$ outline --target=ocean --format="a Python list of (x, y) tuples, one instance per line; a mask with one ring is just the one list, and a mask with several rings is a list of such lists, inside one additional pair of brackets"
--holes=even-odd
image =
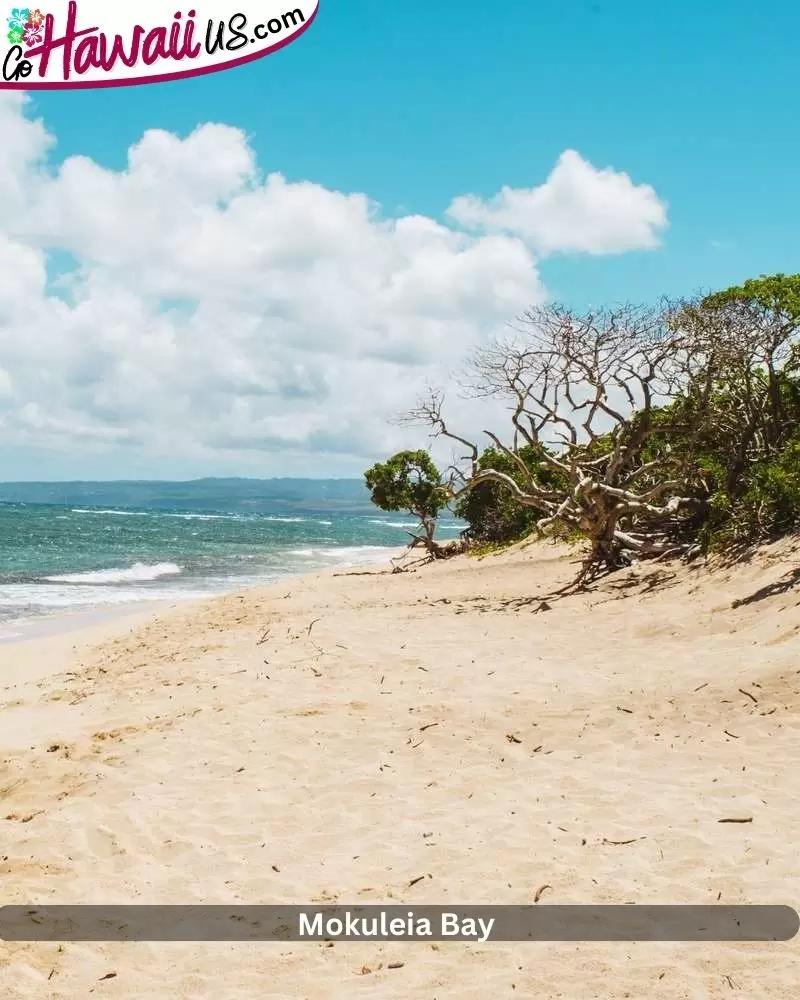
[[(38, 616), (100, 609), (151, 601), (205, 598), (314, 571), (370, 563), (385, 563), (405, 545), (416, 521), (407, 514), (386, 514), (373, 507), (361, 480), (230, 480), (171, 483), (0, 483), (0, 638), (14, 638), (15, 626)], [(441, 539), (455, 538), (464, 525), (447, 517), (440, 526)]]

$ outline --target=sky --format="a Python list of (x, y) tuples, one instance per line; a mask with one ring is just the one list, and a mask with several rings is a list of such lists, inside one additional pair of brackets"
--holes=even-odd
[(322, 0), (315, 24), (288, 47), (246, 66), (168, 84), (76, 92), (0, 93), (0, 481), (223, 476), (352, 476), (399, 447), (425, 444), (424, 432), (399, 428), (390, 417), (411, 405), (425, 384), (443, 385), (456, 427), (478, 435), (483, 417), (453, 389), (452, 374), (475, 345), (486, 343), (526, 308), (551, 299), (582, 306), (681, 295), (728, 286), (758, 274), (799, 271), (800, 198), (797, 194), (800, 7), (785, 0), (759, 6), (735, 0), (659, 4), (626, 0), (529, 0), (525, 3)]

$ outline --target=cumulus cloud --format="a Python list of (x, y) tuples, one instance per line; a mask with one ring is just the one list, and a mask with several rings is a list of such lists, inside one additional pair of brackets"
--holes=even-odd
[(48, 160), (54, 141), (16, 92), (0, 92), (0, 424), (0, 447), (114, 457), (111, 467), (99, 459), (96, 468), (159, 468), (221, 470), (270, 475), (353, 473), (366, 460), (409, 441), (408, 433), (388, 424), (385, 417), (410, 404), (426, 382), (442, 383), (471, 346), (484, 342), (508, 320), (545, 297), (536, 257), (564, 247), (602, 253), (642, 245), (658, 224), (657, 197), (620, 175), (578, 166), (567, 153), (542, 189), (504, 193), (492, 203), (457, 198), (450, 210), (459, 227), (418, 215), (387, 219), (366, 194), (333, 191), (311, 182), (291, 182), (278, 173), (263, 175), (243, 132), (221, 124), (203, 124), (185, 138), (150, 130), (129, 151), (126, 169), (114, 171), (79, 155), (56, 165)]
[(41, 122), (26, 118), (23, 114), (25, 95), (17, 91), (1, 91), (0, 96), (0, 134), (2, 138), (0, 145), (0, 232), (3, 232), (3, 225), (14, 218), (27, 203), (27, 191), (30, 185), (25, 173), (27, 165), (39, 162), (52, 144), (52, 139)]
[(567, 150), (561, 156), (552, 172), (542, 185), (527, 189), (504, 187), (498, 195), (487, 201), (472, 195), (457, 197), (447, 212), (459, 224), (470, 229), (517, 234), (541, 256), (562, 253), (612, 254), (657, 247), (660, 233), (667, 225), (667, 209), (653, 188), (646, 184), (635, 185), (627, 174), (608, 168), (599, 170), (573, 150)]

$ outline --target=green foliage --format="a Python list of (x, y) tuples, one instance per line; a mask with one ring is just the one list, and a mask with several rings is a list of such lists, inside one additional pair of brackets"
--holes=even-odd
[(694, 316), (708, 316), (712, 323), (721, 310), (734, 333), (723, 352), (724, 363), (704, 392), (698, 381), (668, 407), (673, 419), (666, 434), (650, 443), (656, 448), (668, 445), (681, 478), (704, 502), (702, 514), (693, 524), (700, 545), (707, 550), (731, 550), (779, 536), (800, 526), (800, 380), (796, 331), (800, 330), (800, 276), (777, 275), (752, 280), (702, 299)]
[[(454, 513), (469, 524), (468, 535), (471, 540), (490, 545), (504, 545), (525, 537), (531, 532), (542, 515), (535, 509), (521, 505), (503, 484), (495, 482), (483, 482), (461, 497), (455, 506)], [(495, 447), (489, 447), (481, 455), (478, 462), (479, 471), (491, 468), (508, 475), (523, 488), (525, 484), (525, 477), (517, 463), (506, 454)], [(557, 486), (559, 477), (547, 466), (542, 464), (543, 448), (537, 449), (527, 446), (519, 450), (519, 457), (531, 471), (534, 481), (544, 486)]]
[(742, 304), (757, 308), (775, 318), (783, 319), (785, 322), (796, 325), (800, 322), (800, 274), (791, 275), (777, 274), (772, 276), (762, 276), (757, 279), (749, 279), (740, 286), (733, 286), (725, 290), (706, 296), (701, 303), (701, 308), (717, 308), (730, 304)]
[[(676, 542), (695, 543), (705, 550), (726, 550), (752, 544), (800, 529), (800, 348), (793, 338), (800, 329), (800, 275), (777, 275), (755, 279), (706, 297), (692, 307), (694, 317), (705, 317), (713, 323), (722, 311), (733, 309), (734, 349), (728, 348), (724, 364), (708, 382), (707, 373), (699, 372), (686, 389), (667, 404), (634, 416), (615, 430), (623, 441), (634, 439), (648, 421), (645, 447), (637, 453), (636, 462), (646, 467), (636, 484), (641, 493), (666, 480), (675, 481), (674, 491), (662, 494), (663, 500), (674, 494), (694, 499), (697, 505), (672, 528)], [(482, 483), (460, 501), (455, 511), (469, 523), (471, 538), (487, 544), (507, 543), (528, 535), (542, 516), (534, 509), (523, 507), (501, 483)], [(539, 483), (558, 490), (567, 487), (541, 460), (543, 454), (527, 447), (519, 453)], [(506, 473), (524, 488), (524, 479), (517, 465), (503, 453), (489, 447), (480, 458), (479, 469), (491, 468)], [(590, 458), (610, 452), (614, 437), (608, 433), (587, 444), (583, 453)], [(769, 352), (775, 344), (786, 346), (782, 353)]]
[(699, 540), (704, 548), (715, 551), (731, 550), (783, 535), (800, 528), (800, 431), (774, 458), (753, 463), (741, 478), (735, 494), (718, 487), (711, 495), (707, 517), (699, 530)]
[(446, 493), (441, 484), (440, 474), (427, 451), (422, 450), (399, 452), (385, 462), (375, 464), (365, 474), (366, 487), (371, 491), (372, 502), (383, 511), (405, 511), (419, 518), (424, 525), (431, 526), (447, 501)]
[[(734, 374), (727, 372), (718, 379), (707, 399), (700, 401), (692, 389), (651, 412), (652, 432), (638, 460), (645, 465), (654, 464), (654, 470), (638, 478), (637, 487), (643, 491), (666, 478), (676, 480), (674, 493), (697, 500), (697, 507), (674, 526), (674, 541), (698, 544), (705, 551), (730, 551), (800, 529), (800, 378), (778, 373), (784, 433), (777, 444), (769, 448), (764, 430), (771, 417), (764, 407), (751, 437), (739, 410), (742, 395)], [(485, 482), (460, 499), (454, 511), (469, 523), (469, 536), (488, 550), (529, 536), (542, 514), (519, 504), (507, 488), (498, 483)], [(563, 479), (546, 466), (531, 448), (519, 452), (539, 483), (558, 490), (566, 488)], [(524, 478), (516, 464), (505, 454), (489, 447), (480, 458), (479, 467), (503, 471), (524, 487)], [(585, 449), (590, 456), (608, 451), (610, 438), (603, 435)], [(766, 396), (766, 388), (757, 386), (763, 375), (755, 371), (751, 386)], [(634, 417), (628, 432), (637, 425)]]
[[(488, 447), (478, 458), (477, 472), (491, 470), (514, 481), (532, 505), (523, 504), (508, 485), (490, 478), (477, 483), (457, 500), (453, 512), (468, 523), (468, 537), (479, 555), (528, 536), (549, 510), (555, 523), (611, 553), (619, 535), (633, 548), (656, 536), (660, 551), (686, 551), (698, 545), (703, 550), (732, 551), (800, 529), (800, 274), (754, 278), (682, 306), (673, 316), (689, 358), (674, 384), (684, 387), (670, 397), (648, 398), (643, 408), (620, 417), (609, 410), (609, 433), (594, 436), (589, 444), (567, 444), (561, 457), (570, 468), (566, 476), (550, 461), (556, 455), (541, 445), (521, 447), (513, 457), (498, 447)], [(405, 510), (420, 518), (432, 549), (433, 523), (450, 495), (426, 451), (406, 451), (372, 467), (365, 475), (374, 504), (387, 511)], [(584, 484), (587, 502), (571, 520), (562, 513)], [(596, 525), (610, 524), (607, 537)], [(597, 546), (597, 559), (607, 551)]]

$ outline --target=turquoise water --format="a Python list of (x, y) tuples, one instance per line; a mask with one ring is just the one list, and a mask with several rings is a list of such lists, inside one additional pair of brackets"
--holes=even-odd
[[(13, 624), (35, 616), (155, 600), (176, 600), (206, 597), (321, 569), (386, 561), (409, 541), (405, 531), (415, 526), (411, 516), (385, 514), (372, 507), (360, 481), (277, 481), (207, 480), (196, 483), (56, 484), (0, 484), (0, 637), (13, 634)], [(461, 526), (451, 519), (442, 522), (441, 538), (455, 537)]]

